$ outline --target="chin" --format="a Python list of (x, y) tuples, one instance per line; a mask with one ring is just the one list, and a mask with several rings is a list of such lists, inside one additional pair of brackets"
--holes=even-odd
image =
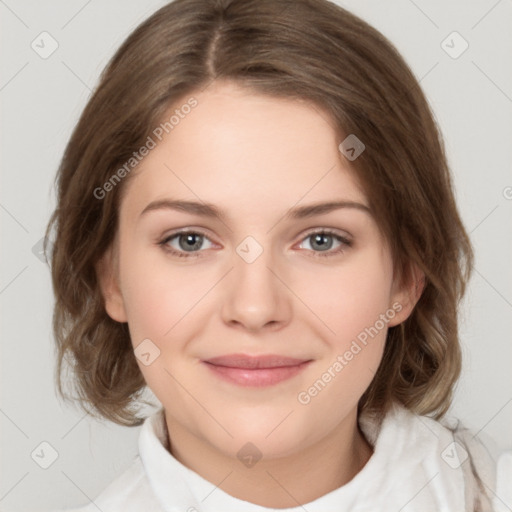
[(245, 452), (253, 450), (265, 459), (274, 459), (288, 456), (303, 449), (305, 445), (310, 444), (319, 432), (318, 426), (308, 426), (291, 407), (287, 409), (280, 409), (278, 413), (264, 415), (261, 411), (255, 410), (243, 418), (231, 418), (230, 424), (224, 423), (233, 438), (216, 434), (216, 441), (221, 441), (222, 451), (229, 452), (230, 456), (240, 458)]

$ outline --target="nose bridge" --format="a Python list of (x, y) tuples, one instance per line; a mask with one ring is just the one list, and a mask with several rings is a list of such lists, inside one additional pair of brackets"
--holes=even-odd
[(251, 330), (256, 330), (270, 324), (282, 323), (286, 321), (291, 311), (288, 294), (286, 288), (276, 276), (275, 262), (272, 256), (272, 251), (257, 240), (252, 236), (248, 236), (236, 246), (236, 252), (233, 256), (233, 269), (230, 280), (229, 292), (223, 305), (223, 317), (225, 322), (240, 324)]

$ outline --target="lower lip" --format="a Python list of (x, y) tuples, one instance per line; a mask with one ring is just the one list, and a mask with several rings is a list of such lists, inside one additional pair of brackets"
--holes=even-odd
[(312, 361), (306, 361), (298, 365), (282, 367), (253, 369), (228, 367), (214, 365), (210, 363), (204, 362), (209, 369), (220, 378), (235, 384), (242, 386), (262, 387), (274, 385), (278, 383), (289, 379), (300, 373)]

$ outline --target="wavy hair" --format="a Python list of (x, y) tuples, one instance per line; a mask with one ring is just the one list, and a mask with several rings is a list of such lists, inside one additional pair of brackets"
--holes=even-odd
[[(138, 417), (141, 395), (146, 385), (135, 359), (127, 325), (113, 321), (106, 312), (94, 266), (112, 243), (118, 224), (118, 212), (122, 191), (130, 178), (129, 174), (100, 199), (97, 191), (140, 148), (176, 102), (218, 80), (228, 80), (257, 93), (278, 97), (307, 100), (329, 113), (341, 142), (347, 134), (355, 134), (367, 148), (350, 166), (365, 191), (378, 224), (391, 248), (395, 272), (405, 279), (411, 276), (411, 264), (415, 264), (425, 275), (423, 292), (410, 316), (403, 323), (388, 330), (383, 359), (368, 389), (359, 401), (359, 408), (384, 413), (394, 399), (416, 413), (442, 417), (449, 407), (461, 366), (457, 311), (473, 266), (473, 251), (455, 204), (453, 187), (440, 131), (417, 80), (394, 46), (377, 29), (328, 0), (175, 0), (157, 11), (133, 31), (109, 61), (68, 142), (56, 176), (57, 204), (48, 224), (46, 238), (54, 231), (54, 244), (50, 262), (55, 300), (53, 323), (57, 361), (55, 377), (60, 396), (78, 402), (89, 414), (129, 426), (140, 425), (144, 418)], [(64, 385), (64, 367), (72, 371), (68, 383), (74, 395), (69, 394)]]

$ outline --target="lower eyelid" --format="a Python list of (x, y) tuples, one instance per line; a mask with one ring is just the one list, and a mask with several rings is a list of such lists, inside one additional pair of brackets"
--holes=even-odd
[(163, 246), (165, 250), (175, 254), (183, 254), (187, 255), (189, 254), (193, 255), (198, 254), (205, 251), (205, 249), (200, 250), (196, 251), (184, 251), (175, 249), (168, 245), (172, 240), (177, 239), (181, 236), (191, 234), (200, 235), (204, 240), (208, 240), (212, 245), (216, 245), (210, 238), (210, 237), (203, 233), (198, 231), (181, 231), (167, 236), (163, 238), (159, 245)]
[[(306, 250), (314, 255), (323, 256), (335, 255), (342, 252), (352, 245), (352, 241), (349, 239), (337, 233), (326, 230), (319, 230), (309, 233), (308, 233), (301, 238), (299, 245), (309, 238), (317, 234), (322, 234), (327, 235), (337, 240), (341, 245), (334, 250), (320, 251)], [(190, 251), (177, 250), (169, 246), (168, 243), (181, 235), (194, 234), (202, 236), (206, 240), (215, 245), (208, 235), (199, 231), (181, 231), (167, 236), (159, 243), (165, 250), (179, 257), (196, 257), (205, 252), (205, 248), (197, 251)]]
[(316, 234), (324, 234), (329, 236), (333, 238), (339, 242), (338, 247), (333, 248), (323, 251), (315, 251), (311, 249), (304, 249), (314, 257), (333, 257), (341, 254), (347, 251), (352, 245), (352, 241), (347, 238), (337, 234), (333, 233), (317, 231), (309, 234), (302, 239), (299, 245), (301, 245), (306, 240)]

